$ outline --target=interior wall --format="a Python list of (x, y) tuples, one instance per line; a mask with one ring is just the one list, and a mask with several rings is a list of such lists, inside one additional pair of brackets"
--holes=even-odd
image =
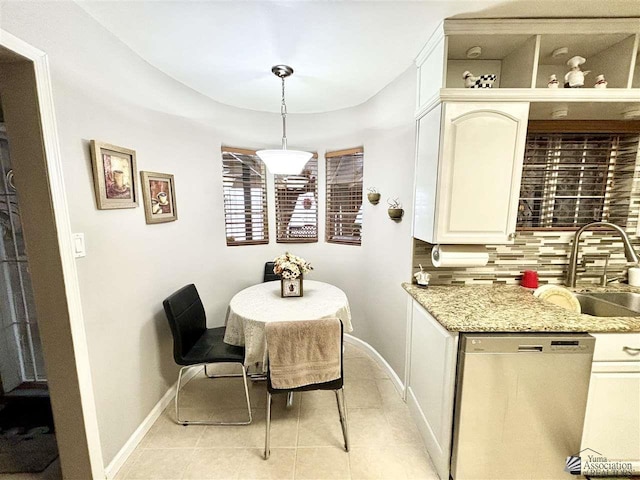
[[(281, 246), (274, 241), (273, 182), (269, 182), (271, 242), (267, 245), (229, 247), (225, 245), (220, 145), (257, 148), (278, 146), (281, 133), (279, 115), (242, 110), (219, 104), (187, 88), (145, 63), (72, 2), (1, 2), (0, 27), (47, 53), (51, 67), (54, 98), (72, 230), (85, 233), (87, 256), (77, 260), (77, 265), (104, 460), (109, 463), (177, 377), (177, 367), (173, 364), (170, 333), (160, 302), (185, 283), (196, 283), (212, 326), (222, 325), (229, 300), (238, 291), (261, 280), (263, 264), (287, 249), (311, 261), (315, 269), (307, 278), (334, 283), (348, 294), (353, 317), (354, 335), (372, 344), (389, 362), (398, 374), (403, 375), (406, 295), (399, 285), (407, 277), (411, 258), (410, 225), (413, 176), (413, 110), (415, 106), (415, 71), (411, 68), (367, 104), (328, 114), (288, 115), (288, 131), (291, 147), (316, 150), (319, 154), (319, 243)], [(92, 138), (136, 150), (138, 169), (175, 174), (178, 221), (146, 226), (143, 209), (96, 210), (88, 143)], [(365, 203), (362, 248), (324, 243), (324, 151), (361, 145), (365, 147), (365, 187), (376, 186), (382, 193), (382, 202), (376, 206)], [(399, 197), (405, 208), (405, 220), (396, 224), (386, 216), (386, 198)]]
[[(333, 283), (345, 290), (354, 309), (354, 335), (372, 345), (385, 359), (402, 380), (404, 375), (406, 324), (406, 293), (401, 286), (410, 273), (412, 245), (411, 240), (411, 227), (415, 153), (415, 116), (416, 68), (411, 66), (389, 85), (370, 100), (357, 107), (321, 114), (292, 116), (290, 138), (298, 139), (305, 145), (316, 145), (320, 154), (319, 171), (320, 238), (324, 239), (325, 175), (323, 152), (364, 145), (364, 190), (374, 186), (381, 194), (380, 203), (374, 206), (364, 199), (362, 247), (334, 245), (300, 245), (302, 253), (309, 248), (308, 258), (316, 264), (312, 277)], [(387, 215), (388, 201), (398, 198), (405, 210), (404, 219), (399, 222), (392, 221)]]

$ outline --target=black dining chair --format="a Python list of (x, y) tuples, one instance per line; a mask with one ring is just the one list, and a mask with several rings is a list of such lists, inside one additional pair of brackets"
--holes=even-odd
[[(163, 306), (173, 335), (174, 345), (173, 353), (175, 362), (181, 366), (178, 377), (175, 399), (175, 405), (176, 423), (184, 425), (196, 424), (205, 425), (246, 425), (251, 423), (252, 419), (244, 357), (245, 351), (244, 347), (235, 346), (224, 343), (225, 327), (207, 328), (205, 311), (197, 290), (194, 284), (189, 284), (174, 293), (163, 301)], [(181, 420), (179, 412), (179, 398), (183, 373), (188, 368), (194, 366), (204, 366), (205, 374), (210, 378), (233, 377), (243, 377), (248, 414), (248, 422), (217, 422), (202, 420)], [(206, 365), (214, 363), (239, 363), (242, 368), (242, 374), (233, 374), (211, 375), (207, 374)]]
[(280, 276), (274, 273), (274, 267), (275, 263), (273, 262), (266, 262), (265, 264), (264, 271), (263, 282), (278, 281), (280, 280)]
[[(341, 321), (337, 319), (330, 319), (338, 322), (340, 330), (340, 346), (336, 354), (339, 358), (340, 370), (340, 375), (338, 379), (320, 383), (313, 383), (295, 388), (280, 389), (274, 387), (272, 383), (272, 372), (269, 365), (267, 369), (267, 388), (265, 444), (264, 459), (268, 459), (270, 455), (270, 436), (272, 395), (282, 393), (290, 394), (294, 392), (301, 392), (317, 390), (333, 390), (335, 393), (338, 411), (342, 429), (345, 451), (349, 451), (347, 415), (344, 391), (343, 348), (343, 326)], [(300, 336), (289, 332), (285, 335), (278, 334), (278, 330), (285, 329), (293, 322), (271, 322), (266, 324), (267, 350), (269, 346), (269, 340), (272, 336), (272, 331), (280, 340), (280, 345), (289, 350), (299, 347), (301, 343)], [(317, 344), (326, 334), (326, 330), (320, 330), (316, 328), (319, 324), (319, 320), (306, 320), (304, 321), (295, 321), (301, 328), (297, 333), (303, 332), (305, 340)], [(294, 365), (287, 365), (295, 374), (300, 372)]]

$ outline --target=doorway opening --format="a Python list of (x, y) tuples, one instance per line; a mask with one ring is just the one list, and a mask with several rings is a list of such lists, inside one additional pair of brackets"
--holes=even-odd
[(0, 90), (0, 453), (0, 477), (4, 474), (47, 472), (49, 478), (59, 472), (59, 465), (53, 464), (58, 456), (58, 452), (46, 374), (29, 268), (19, 204), (19, 193), (15, 185), (10, 145), (2, 107), (2, 93)]

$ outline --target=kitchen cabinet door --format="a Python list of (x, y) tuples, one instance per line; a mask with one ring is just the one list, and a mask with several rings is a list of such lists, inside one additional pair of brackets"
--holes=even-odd
[(462, 244), (512, 243), (515, 233), (520, 185), (528, 119), (529, 104), (525, 102), (507, 102), (503, 103), (445, 103), (442, 124), (442, 141), (440, 149), (434, 240), (429, 243)]
[(581, 448), (588, 448), (596, 451), (611, 460), (631, 460), (640, 461), (640, 362), (594, 362), (592, 370)]
[(413, 236), (424, 241), (434, 243), (435, 212), (438, 172), (442, 106), (439, 105), (418, 120), (417, 131), (417, 152), (415, 186), (414, 215)]

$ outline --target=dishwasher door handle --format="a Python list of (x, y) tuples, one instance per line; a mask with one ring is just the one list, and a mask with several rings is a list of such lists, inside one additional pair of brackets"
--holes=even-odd
[(543, 350), (543, 346), (541, 345), (519, 345), (518, 348), (518, 352), (530, 353), (533, 352), (542, 352)]

